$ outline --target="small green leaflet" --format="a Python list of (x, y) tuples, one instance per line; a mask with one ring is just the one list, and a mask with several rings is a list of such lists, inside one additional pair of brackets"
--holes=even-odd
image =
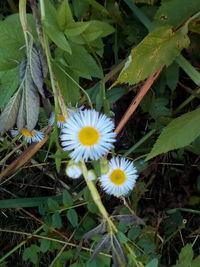
[(199, 109), (192, 111), (185, 114), (173, 120), (166, 126), (157, 140), (151, 151), (147, 157), (146, 160), (148, 160), (162, 153), (165, 153), (171, 150), (180, 148), (188, 145), (197, 138), (200, 134), (200, 122), (199, 124), (200, 116), (200, 109)]
[(179, 55), (182, 49), (188, 47), (189, 43), (189, 39), (187, 35), (181, 30), (174, 32), (171, 27), (167, 26), (157, 28), (148, 34), (138, 46), (132, 49), (131, 53), (131, 57), (129, 57), (128, 64), (125, 65), (125, 67), (120, 74), (116, 83), (124, 83), (135, 84), (145, 79), (154, 72), (162, 65), (168, 66), (174, 61), (175, 57)]
[(154, 24), (157, 26), (160, 25), (158, 26), (170, 25), (174, 27), (177, 27), (188, 20), (191, 16), (200, 11), (200, 0), (163, 0), (161, 6), (157, 11), (154, 18), (155, 20)]

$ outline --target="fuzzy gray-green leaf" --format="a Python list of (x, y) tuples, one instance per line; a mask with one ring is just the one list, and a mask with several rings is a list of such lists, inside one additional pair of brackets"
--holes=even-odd
[(13, 96), (8, 103), (0, 117), (0, 133), (2, 134), (8, 130), (10, 130), (14, 125), (16, 121), (17, 116), (20, 103), (21, 93), (21, 89), (18, 89), (18, 90)]
[(35, 126), (37, 123), (39, 114), (40, 100), (38, 92), (29, 73), (26, 78), (25, 83), (24, 89), (25, 91), (26, 110), (26, 125), (27, 129), (31, 131)]

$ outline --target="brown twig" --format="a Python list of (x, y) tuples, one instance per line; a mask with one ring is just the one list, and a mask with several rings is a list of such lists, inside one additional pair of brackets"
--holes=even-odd
[(150, 88), (161, 72), (164, 66), (162, 65), (159, 69), (147, 78), (147, 79), (143, 85), (138, 93), (133, 100), (126, 112), (123, 116), (114, 132), (119, 133), (130, 118), (133, 113), (136, 109)]
[(39, 150), (47, 141), (49, 137), (47, 135), (42, 141), (38, 143), (34, 143), (27, 148), (19, 157), (15, 160), (4, 170), (0, 173), (0, 179), (2, 179), (2, 178), (10, 175), (14, 173), (15, 172), (32, 158)]

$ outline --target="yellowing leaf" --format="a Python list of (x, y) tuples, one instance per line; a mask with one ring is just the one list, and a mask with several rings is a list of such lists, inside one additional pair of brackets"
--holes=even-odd
[(169, 66), (173, 61), (175, 57), (179, 55), (182, 49), (188, 47), (189, 43), (189, 38), (184, 32), (180, 30), (175, 32), (168, 26), (163, 26), (156, 29), (147, 35), (141, 43), (136, 47), (132, 49), (131, 54), (127, 63), (122, 71), (119, 76), (117, 82), (133, 84), (140, 82), (146, 78), (158, 69), (161, 65), (165, 65)]
[(180, 148), (188, 145), (197, 138), (200, 134), (200, 122), (199, 124), (200, 116), (200, 109), (198, 109), (191, 112), (189, 112), (171, 121), (164, 129), (155, 144), (152, 150), (147, 157), (146, 160), (148, 160), (162, 153), (165, 153), (171, 150)]

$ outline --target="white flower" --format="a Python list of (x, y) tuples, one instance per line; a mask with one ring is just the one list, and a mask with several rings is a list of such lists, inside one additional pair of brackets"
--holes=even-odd
[(74, 150), (70, 153), (70, 157), (77, 162), (83, 159), (86, 161), (89, 159), (96, 160), (109, 152), (113, 147), (113, 142), (115, 142), (115, 138), (116, 134), (114, 132), (110, 132), (114, 129), (114, 124), (111, 119), (102, 114), (94, 110), (85, 110), (79, 112), (75, 114), (66, 121), (62, 130), (61, 138), (63, 150), (67, 151)]
[(110, 160), (109, 165), (109, 169), (108, 173), (101, 175), (100, 180), (102, 188), (104, 189), (107, 194), (116, 196), (120, 196), (127, 195), (133, 188), (135, 184), (136, 180), (138, 176), (136, 173), (137, 171), (132, 162), (124, 158), (114, 157)]
[(42, 141), (44, 138), (44, 133), (36, 130), (29, 131), (28, 129), (24, 128), (19, 132), (18, 130), (11, 130), (11, 134), (14, 138), (15, 137), (20, 134), (20, 137), (19, 138), (23, 137), (24, 139), (27, 143), (38, 142)]
[[(57, 127), (62, 129), (64, 126), (65, 119), (63, 115), (61, 114), (57, 114), (57, 117), (56, 114), (53, 112), (52, 112), (50, 117), (48, 121), (48, 125), (51, 126), (53, 126), (56, 118), (57, 122)], [(67, 110), (69, 117), (73, 116), (75, 114), (80, 111), (85, 107), (83, 106), (79, 107), (81, 108), (74, 107), (76, 108), (67, 108)]]
[(74, 161), (70, 161), (67, 166), (66, 170), (65, 170), (68, 177), (76, 179), (80, 177), (82, 173), (82, 171), (79, 165), (74, 163)]

